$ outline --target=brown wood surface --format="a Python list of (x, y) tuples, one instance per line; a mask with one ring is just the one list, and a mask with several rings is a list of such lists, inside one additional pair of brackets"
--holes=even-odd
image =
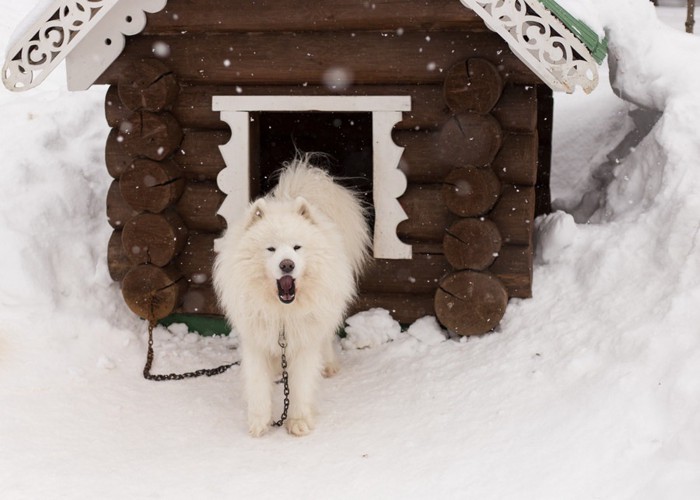
[(462, 217), (473, 217), (486, 214), (495, 205), (499, 198), (501, 190), (501, 184), (495, 173), (489, 168), (462, 167), (452, 170), (444, 180), (442, 191), (442, 200), (449, 211)]
[(125, 151), (133, 157), (143, 156), (153, 160), (160, 161), (171, 155), (179, 146), (182, 139), (182, 131), (180, 126), (173, 116), (167, 112), (161, 113), (154, 113), (146, 111), (140, 111), (132, 114), (119, 128), (119, 134), (115, 139), (123, 144)]
[(230, 130), (214, 131), (187, 130), (180, 147), (172, 157), (181, 170), (186, 179), (205, 181), (203, 180), (216, 181), (217, 174), (226, 166), (219, 146), (229, 142), (231, 135)]
[(270, 31), (361, 30), (402, 30), (420, 29), (431, 30), (460, 28), (485, 31), (484, 22), (471, 10), (464, 7), (458, 2), (447, 0), (432, 0), (428, 2), (418, 2), (407, 0), (376, 0), (369, 2), (342, 0), (325, 0), (321, 2), (300, 2), (296, 0), (261, 0), (257, 1), (205, 0), (171, 0), (161, 12), (149, 15), (145, 33), (153, 34), (189, 32), (251, 31), (255, 32)]
[(435, 310), (438, 320), (451, 331), (460, 335), (473, 335), (484, 334), (496, 327), (504, 315), (508, 300), (508, 295), (505, 288), (499, 279), (488, 273), (472, 271), (457, 271), (441, 280), (440, 286), (435, 295)]
[(450, 271), (450, 267), (443, 255), (425, 255), (417, 254), (410, 260), (396, 260), (372, 259), (359, 284), (360, 293), (390, 293), (413, 294), (427, 294), (433, 292), (437, 288), (439, 280), (443, 275)]
[(130, 261), (135, 264), (147, 263), (162, 267), (170, 264), (185, 246), (188, 231), (182, 220), (171, 208), (160, 214), (143, 213), (131, 219), (125, 226), (122, 232), (122, 243), (126, 254)]
[(355, 85), (370, 84), (441, 84), (444, 78), (444, 71), (456, 63), (471, 57), (485, 58), (500, 69), (506, 81), (525, 84), (538, 82), (537, 78), (508, 48), (506, 44), (497, 34), (490, 32), (465, 34), (457, 31), (388, 33), (359, 32), (239, 33), (214, 34), (208, 33), (130, 37), (121, 56), (102, 74), (96, 84), (114, 84), (126, 66), (134, 61), (152, 55), (154, 44), (159, 44), (168, 49), (163, 61), (183, 82), (243, 85), (251, 84), (276, 85), (296, 84), (323, 85), (329, 81), (329, 70), (340, 68), (348, 76), (343, 83)]
[(488, 216), (498, 227), (500, 233), (504, 243), (526, 245), (532, 245), (535, 210), (535, 187), (505, 186), (500, 199)]
[(442, 192), (443, 186), (439, 184), (409, 184), (405, 193), (399, 198), (399, 202), (407, 213), (408, 219), (401, 222), (397, 228), (397, 234), (403, 241), (428, 241), (441, 242), (446, 228), (456, 219), (447, 209), (442, 201)]
[(128, 271), (133, 267), (133, 263), (129, 260), (124, 251), (121, 238), (121, 230), (115, 230), (110, 237), (108, 244), (107, 257), (108, 269), (110, 276), (114, 281), (121, 282)]
[(468, 269), (475, 270), (484, 270), (492, 264), (501, 249), (502, 243), (499, 231), (495, 224), (491, 221), (474, 218), (466, 218), (458, 221), (450, 226), (445, 232), (443, 243), (445, 256), (452, 267), (458, 270)]
[(348, 315), (367, 310), (372, 308), (379, 307), (386, 309), (390, 312), (393, 318), (403, 324), (411, 324), (416, 320), (427, 315), (435, 315), (434, 302), (434, 294), (405, 294), (393, 293), (389, 294), (375, 293), (365, 293), (358, 297), (350, 308)]
[[(411, 183), (439, 183), (456, 167), (486, 165), (493, 161), (501, 145), (501, 130), (495, 119), (487, 115), (471, 114), (458, 125), (456, 120), (452, 119), (447, 122), (441, 131), (418, 131), (396, 130), (393, 134), (395, 143), (406, 146), (399, 164)], [(215, 181), (218, 174), (226, 165), (218, 147), (230, 141), (230, 130), (205, 130), (184, 130), (184, 136), (173, 157), (186, 179)], [(109, 174), (117, 178), (133, 163), (133, 157), (118, 139), (118, 133), (112, 132), (107, 141), (106, 158)], [(517, 158), (526, 159), (526, 151), (533, 143), (526, 141), (507, 148), (499, 162), (518, 165)], [(466, 137), (460, 130), (460, 125), (470, 132)], [(518, 149), (520, 144), (525, 150)], [(514, 166), (510, 170), (517, 171)]]
[(176, 205), (176, 209), (189, 229), (217, 233), (226, 228), (226, 223), (223, 217), (217, 214), (218, 211), (226, 196), (217, 188), (216, 184), (209, 182), (193, 182), (187, 184), (179, 200)]
[(119, 182), (120, 190), (125, 201), (135, 210), (140, 212), (145, 211), (155, 213), (161, 212), (177, 201), (184, 188), (184, 181), (180, 170), (174, 162), (167, 160), (160, 162), (144, 159), (136, 159), (128, 169), (121, 174)]
[(532, 297), (533, 250), (532, 246), (522, 245), (503, 245), (500, 250), (498, 256), (489, 269), (491, 273), (498, 277), (506, 288), (510, 297), (525, 298)]
[(162, 111), (170, 106), (177, 96), (179, 89), (178, 82), (173, 74), (162, 61), (154, 58), (149, 58), (134, 62), (126, 67), (119, 77), (118, 86), (118, 96), (125, 107), (133, 112), (142, 110), (156, 112)]
[(113, 181), (108, 190), (106, 204), (106, 211), (108, 222), (113, 228), (120, 229), (139, 213), (139, 212), (131, 207), (122, 196), (118, 181)]
[(503, 89), (499, 100), (491, 111), (491, 113), (498, 121), (503, 129), (514, 132), (532, 132), (536, 130), (537, 126), (537, 114), (538, 106), (536, 86), (532, 85), (506, 85)]
[[(272, 86), (200, 85), (187, 85), (182, 88), (170, 111), (183, 128), (200, 129), (226, 129), (227, 125), (220, 120), (220, 113), (212, 110), (212, 96), (299, 95), (407, 95), (411, 96), (412, 110), (404, 113), (404, 120), (398, 123), (395, 128), (399, 130), (438, 130), (453, 114), (444, 102), (442, 85), (355, 85), (343, 90), (330, 91), (327, 87), (298, 84), (284, 87)], [(537, 126), (537, 104), (535, 86), (513, 85), (506, 85), (498, 102), (491, 112), (505, 130), (515, 132), (533, 132)], [(117, 127), (132, 114), (118, 99), (117, 86), (110, 86), (106, 99), (105, 111), (108, 124), (112, 127)]]
[(446, 71), (444, 86), (444, 96), (445, 102), (453, 112), (458, 114), (472, 112), (483, 114), (489, 113), (499, 99), (503, 88), (503, 80), (497, 68), (487, 60), (479, 58), (471, 58), (454, 65)]
[[(227, 125), (220, 120), (220, 113), (212, 110), (212, 96), (229, 96), (284, 95), (297, 96), (338, 95), (358, 96), (371, 95), (411, 95), (412, 110), (404, 113), (404, 120), (396, 124), (396, 129), (437, 129), (452, 116), (443, 101), (441, 85), (356, 85), (346, 89), (331, 91), (326, 86), (315, 86), (298, 84), (285, 87), (273, 86), (259, 86), (191, 85), (183, 87), (171, 110), (173, 115), (184, 128), (217, 129), (226, 129)], [(110, 95), (117, 90), (113, 85), (108, 91), (106, 110), (106, 116), (109, 126), (116, 127), (129, 116), (129, 111)]]
[(207, 284), (211, 284), (212, 276), (212, 270), (215, 257), (214, 246), (214, 242), (217, 236), (213, 234), (199, 233), (190, 234), (184, 247), (177, 257), (176, 262), (177, 266), (191, 285), (199, 286)]
[(107, 139), (105, 149), (105, 161), (108, 173), (113, 178), (118, 179), (124, 171), (128, 169), (133, 162), (134, 158), (126, 149), (124, 145), (124, 139), (123, 135), (118, 128), (113, 128), (110, 132)]
[(492, 164), (493, 170), (504, 184), (514, 184), (528, 186), (534, 186), (537, 180), (538, 170), (538, 133), (504, 133), (502, 146)]
[(454, 168), (472, 166), (484, 166), (491, 163), (501, 147), (501, 129), (497, 121), (489, 115), (480, 115), (471, 113), (452, 117), (438, 132), (424, 132), (394, 131), (393, 135), (395, 143), (405, 147), (399, 167), (407, 176), (410, 182), (438, 182), (445, 178)]
[(167, 267), (163, 268), (148, 264), (143, 264), (132, 267), (124, 277), (122, 283), (122, 294), (126, 303), (133, 312), (140, 317), (151, 320), (158, 320), (164, 318), (174, 312), (181, 303), (187, 284), (178, 270), (173, 267)]

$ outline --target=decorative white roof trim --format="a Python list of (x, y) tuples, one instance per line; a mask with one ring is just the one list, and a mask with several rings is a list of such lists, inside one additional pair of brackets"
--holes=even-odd
[(373, 254), (375, 258), (394, 259), (412, 259), (412, 246), (404, 243), (397, 237), (397, 228), (400, 222), (408, 218), (397, 199), (405, 192), (407, 181), (405, 174), (398, 168), (403, 149), (392, 141), (391, 133), (395, 124), (402, 120), (402, 112), (411, 110), (411, 96), (277, 96), (214, 96), (212, 109), (220, 112), (221, 120), (229, 125), (232, 133), (230, 142), (219, 147), (227, 166), (218, 173), (217, 182), (222, 192), (228, 194), (219, 211), (231, 227), (245, 211), (250, 199), (249, 175), (250, 169), (250, 112), (267, 111), (372, 112), (373, 158), (373, 202), (375, 213), (375, 221), (373, 237)]
[(598, 85), (598, 71), (596, 63), (583, 43), (577, 38), (550, 12), (537, 0), (459, 0), (463, 5), (476, 12), (491, 30), (499, 34), (508, 44), (513, 52), (537, 75), (552, 89), (572, 93), (578, 84), (586, 93), (590, 93)]
[(42, 15), (9, 50), (2, 74), (3, 83), (9, 90), (16, 91), (28, 90), (39, 85), (58, 64), (70, 54), (77, 51), (77, 55), (73, 58), (70, 70), (69, 87), (76, 90), (88, 88), (123, 50), (125, 35), (137, 34), (144, 29), (146, 22), (145, 12), (158, 12), (166, 6), (168, 0), (55, 0)]

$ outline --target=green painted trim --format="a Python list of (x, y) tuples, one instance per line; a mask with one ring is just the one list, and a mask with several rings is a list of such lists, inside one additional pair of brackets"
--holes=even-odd
[(538, 0), (553, 14), (586, 46), (597, 63), (600, 65), (607, 55), (607, 39), (599, 39), (597, 34), (589, 27), (584, 23), (574, 17), (554, 0)]
[[(188, 332), (197, 333), (203, 336), (225, 335), (229, 335), (231, 328), (225, 318), (221, 316), (202, 315), (194, 314), (171, 314), (157, 323), (167, 327), (173, 324), (185, 324), (188, 328)], [(347, 337), (344, 328), (339, 328), (337, 334), (341, 338)], [(401, 324), (402, 332), (407, 329), (408, 325)]]
[(225, 318), (221, 316), (215, 316), (188, 314), (171, 314), (158, 322), (166, 328), (172, 324), (179, 323), (187, 325), (189, 332), (197, 333), (204, 336), (223, 335), (229, 335), (231, 328)]

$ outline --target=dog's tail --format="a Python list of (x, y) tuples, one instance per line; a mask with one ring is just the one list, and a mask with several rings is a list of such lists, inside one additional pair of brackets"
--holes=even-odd
[(298, 155), (294, 160), (287, 164), (280, 174), (278, 183), (273, 192), (273, 197), (285, 199), (294, 199), (300, 196), (320, 210), (337, 225), (342, 235), (351, 263), (355, 277), (358, 278), (369, 256), (370, 238), (366, 216), (366, 211), (357, 193), (336, 183), (331, 175), (324, 170), (311, 164), (314, 153), (304, 153)]

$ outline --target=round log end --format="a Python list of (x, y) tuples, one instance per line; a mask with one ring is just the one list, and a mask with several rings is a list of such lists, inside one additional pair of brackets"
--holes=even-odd
[(122, 232), (122, 243), (125, 253), (131, 262), (135, 264), (153, 264), (157, 266), (164, 266), (172, 262), (183, 248), (187, 240), (187, 228), (181, 218), (171, 210), (161, 214), (153, 214), (145, 213), (132, 218), (125, 226)]
[(124, 277), (133, 265), (124, 252), (121, 237), (121, 231), (118, 230), (113, 232), (109, 240), (107, 254), (108, 270), (111, 278), (117, 282), (121, 282)]
[(174, 268), (162, 268), (152, 265), (144, 264), (132, 268), (124, 277), (122, 284), (122, 293), (125, 301), (131, 310), (140, 317), (150, 320), (157, 320), (167, 317), (181, 304), (183, 295), (187, 287), (186, 282)]
[(479, 58), (471, 58), (465, 62), (461, 62), (451, 67), (447, 72), (444, 84), (444, 99), (449, 108), (456, 113), (473, 112), (483, 114), (489, 113), (498, 101), (503, 89), (503, 80), (497, 68), (487, 60)]
[(157, 161), (163, 160), (171, 155), (179, 146), (183, 137), (182, 129), (176, 119), (170, 113), (154, 113), (146, 111), (142, 111), (133, 114), (126, 120), (121, 123), (119, 130), (119, 136), (126, 152), (133, 157), (144, 157)]
[(489, 168), (462, 167), (454, 170), (447, 176), (444, 182), (442, 191), (444, 203), (451, 212), (462, 217), (473, 217), (483, 215), (493, 208), (500, 196), (501, 184), (495, 173)]
[(120, 177), (119, 183), (122, 196), (131, 207), (138, 211), (145, 211), (153, 213), (158, 213), (175, 203), (184, 190), (184, 180), (180, 175), (178, 167), (171, 161), (156, 162), (151, 160), (137, 159)]
[(157, 59), (144, 59), (127, 66), (118, 79), (118, 95), (123, 104), (131, 111), (137, 111), (141, 110), (159, 112), (169, 107), (175, 100), (179, 92), (179, 86), (176, 78), (163, 62)]
[(471, 271), (460, 271), (449, 275), (441, 280), (439, 288), (436, 292), (434, 301), (437, 318), (449, 330), (459, 335), (477, 335), (486, 333), (496, 327), (504, 315), (508, 300), (508, 295), (505, 288), (498, 278), (486, 273)]
[(502, 244), (501, 237), (496, 225), (492, 221), (471, 218), (458, 221), (447, 229), (443, 241), (443, 245), (445, 256), (452, 267), (458, 270), (470, 269), (475, 270), (483, 270), (490, 266), (498, 255)]
[(444, 159), (455, 165), (473, 165), (482, 167), (492, 163), (502, 146), (503, 135), (501, 127), (497, 120), (490, 115), (481, 115), (474, 113), (465, 113), (452, 117), (444, 124), (439, 133), (439, 142), (436, 153)]

